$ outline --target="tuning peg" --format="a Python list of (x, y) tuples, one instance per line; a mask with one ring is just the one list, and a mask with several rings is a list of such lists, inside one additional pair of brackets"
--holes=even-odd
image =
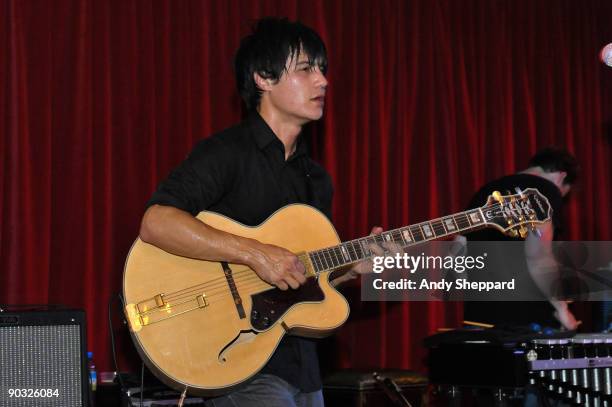
[(526, 237), (528, 233), (528, 229), (523, 226), (522, 225), (519, 229), (519, 233), (522, 239), (526, 238)]
[(518, 237), (518, 232), (514, 229), (510, 229), (508, 232), (508, 234), (512, 237)]
[(503, 199), (500, 192), (498, 191), (494, 191), (492, 194), (492, 196), (494, 199), (500, 203), (503, 203)]
[(527, 222), (528, 224), (532, 229), (533, 230), (535, 230), (536, 226), (536, 218), (535, 214), (532, 213), (528, 215), (529, 221)]

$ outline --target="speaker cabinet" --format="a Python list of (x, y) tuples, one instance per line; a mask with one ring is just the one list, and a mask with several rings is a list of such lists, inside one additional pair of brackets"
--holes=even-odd
[(89, 407), (89, 387), (86, 362), (86, 346), (85, 315), (83, 311), (75, 310), (54, 310), (52, 311), (0, 312), (0, 407), (42, 406), (73, 407)]

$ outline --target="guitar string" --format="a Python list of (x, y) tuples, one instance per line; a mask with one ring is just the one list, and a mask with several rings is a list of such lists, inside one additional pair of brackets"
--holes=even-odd
[[(253, 282), (261, 283), (262, 289), (272, 289), (276, 287), (264, 281), (256, 274), (253, 271), (251, 276), (246, 276), (239, 281), (239, 284), (236, 284), (236, 289), (243, 290)], [(225, 292), (228, 290), (228, 287), (224, 285), (218, 285), (215, 287), (210, 288), (205, 292), (203, 293), (207, 299), (217, 294), (219, 290)], [(198, 290), (194, 290), (193, 292), (189, 293), (185, 293), (178, 296), (174, 296), (170, 299), (164, 298), (168, 302), (172, 301), (174, 302), (183, 299), (192, 297), (193, 294), (199, 294), (202, 292)], [(307, 279), (315, 277), (309, 276)], [(231, 290), (228, 291), (231, 293)]]
[[(164, 296), (164, 300), (175, 300), (174, 296), (178, 295), (191, 294), (199, 292), (203, 289), (213, 289), (220, 286), (226, 288), (227, 282), (227, 278), (223, 276), (211, 280), (194, 286), (188, 287)], [(242, 282), (246, 276), (247, 280), (254, 277), (261, 280), (261, 278), (251, 269), (245, 266), (244, 268), (233, 272), (232, 274), (234, 282)], [(297, 257), (302, 259), (305, 255), (301, 255)], [(314, 272), (318, 274), (323, 271), (322, 269), (320, 272)]]
[[(199, 293), (208, 285), (207, 292), (204, 293), (208, 299), (219, 294), (217, 293), (210, 293), (218, 289), (227, 290), (226, 283), (224, 277), (219, 277), (211, 281), (177, 291), (164, 297), (164, 300), (168, 302), (175, 302), (185, 298), (189, 298), (192, 294)], [(234, 272), (235, 282), (240, 282), (243, 290), (245, 287), (245, 283), (250, 280), (260, 283), (261, 281), (262, 289), (275, 287), (261, 280), (257, 274), (252, 270), (246, 267), (246, 269)], [(461, 216), (468, 216), (467, 211), (462, 213), (432, 220), (414, 225), (405, 227), (408, 228), (434, 222), (439, 219)], [(321, 249), (312, 252), (329, 252), (338, 246)], [(352, 263), (351, 262), (322, 270), (321, 272), (340, 267)], [(165, 308), (153, 308), (145, 312), (150, 312), (153, 310), (167, 311)], [(493, 209), (499, 208), (503, 205), (498, 203), (489, 207)], [(526, 197), (518, 199), (520, 201), (525, 201), (529, 199)], [(308, 254), (297, 256), (301, 258), (308, 256)], [(372, 237), (365, 237), (357, 240), (367, 239)], [(245, 273), (250, 273), (250, 275), (242, 275)], [(321, 273), (314, 271), (318, 274)], [(445, 233), (447, 236), (449, 233)]]
[[(252, 290), (257, 287), (261, 288), (261, 291), (275, 288), (274, 287), (264, 282), (251, 270), (245, 270), (251, 272), (251, 275), (249, 279), (242, 279), (240, 286), (236, 289), (245, 290)], [(231, 292), (228, 292), (226, 287), (217, 287), (214, 289), (209, 291), (205, 298), (212, 300), (213, 298), (216, 302), (221, 297), (226, 297), (231, 300)], [(151, 316), (155, 314), (167, 312), (168, 308), (154, 308), (140, 314), (146, 316)], [(196, 301), (196, 304), (198, 304), (196, 299), (192, 298), (177, 304), (175, 302), (174, 307)], [(196, 305), (196, 307), (181, 312), (189, 312), (202, 308)], [(191, 298), (188, 296), (181, 296), (183, 297), (173, 299), (174, 302), (179, 301), (180, 299)], [(164, 319), (171, 318), (167, 317), (160, 320), (151, 322), (152, 323), (159, 322)]]
[[(179, 301), (182, 299), (191, 297), (191, 295), (200, 293), (199, 287), (204, 288), (208, 283), (200, 284), (200, 285), (187, 288), (174, 293), (171, 295), (164, 297), (167, 302), (172, 301), (174, 302)], [(246, 278), (236, 278), (236, 281), (241, 282), (248, 280), (262, 281), (262, 289), (273, 288), (273, 286), (266, 283), (261, 280), (253, 271), (249, 269), (245, 269), (235, 273), (237, 274), (240, 273), (248, 272), (252, 273), (248, 276), (244, 276)], [(225, 286), (225, 282), (220, 282), (219, 284), (215, 284), (209, 287), (206, 292), (206, 296), (210, 298), (210, 297), (215, 295), (214, 290), (219, 288), (224, 291), (228, 289)], [(328, 269), (338, 268), (337, 267), (328, 268)], [(305, 257), (305, 255), (301, 255), (300, 257)]]
[[(150, 316), (156, 313), (164, 313), (173, 308), (178, 308), (178, 306), (188, 303), (198, 303), (196, 298), (190, 297), (183, 297), (188, 301), (178, 302), (177, 304), (176, 300), (170, 304), (169, 308), (153, 308), (140, 312), (140, 316)], [(257, 278), (241, 285), (240, 290), (253, 290), (260, 287), (262, 292), (263, 291), (274, 288), (268, 284)], [(217, 288), (217, 292), (205, 296), (206, 300), (214, 300), (216, 301), (225, 297), (231, 300), (232, 296), (230, 290)]]
[[(197, 299), (188, 297), (186, 298), (191, 298), (186, 301), (171, 304), (168, 308), (157, 308), (157, 307), (138, 313), (142, 316), (151, 316), (157, 313), (166, 313), (169, 309), (176, 308), (180, 305), (183, 305), (190, 302), (193, 303), (198, 304)], [(264, 282), (258, 278), (241, 285), (240, 290), (253, 290), (259, 286), (263, 292), (264, 290), (275, 288)], [(206, 296), (206, 300), (210, 300), (214, 299), (216, 301), (226, 297), (231, 300), (232, 298), (231, 292), (226, 289), (220, 290), (218, 287), (219, 292)], [(200, 309), (200, 307), (196, 307), (186, 311), (190, 311)]]
[[(227, 280), (223, 277), (218, 277), (206, 283), (201, 284), (196, 286), (188, 287), (182, 290), (180, 290), (169, 295), (165, 297), (169, 299), (171, 295), (183, 294), (182, 291), (189, 290), (194, 290), (198, 291), (200, 288), (204, 288), (208, 284), (220, 284), (225, 286)], [(332, 262), (333, 267), (327, 267), (320, 271), (329, 270), (340, 267), (345, 266), (354, 262), (361, 260), (359, 259), (341, 264), (337, 265), (333, 264), (333, 260), (330, 255), (329, 257)], [(240, 274), (245, 273), (253, 272), (253, 270), (247, 268), (233, 272), (234, 279), (237, 281), (240, 279)], [(322, 249), (313, 251), (312, 253), (321, 252), (327, 252), (328, 256), (332, 250), (336, 250), (337, 246)], [(358, 256), (355, 250), (348, 247), (349, 252)], [(301, 259), (308, 257), (308, 254), (305, 254), (297, 256)], [(369, 236), (359, 239), (354, 240), (360, 240), (364, 239), (367, 240), (374, 237)], [(467, 228), (461, 228), (457, 231), (453, 231), (453, 233), (457, 233)], [(423, 222), (423, 223), (412, 225), (412, 227), (427, 223), (429, 222)], [(464, 213), (459, 214), (454, 216), (468, 216)], [(419, 243), (425, 241), (426, 239), (412, 243)], [(447, 235), (451, 233), (443, 233)], [(208, 288), (215, 288), (212, 286)], [(429, 221), (434, 222), (435, 220)], [(349, 243), (346, 242), (342, 244)], [(395, 229), (394, 231), (399, 230)], [(405, 247), (410, 246), (406, 245)]]
[[(218, 282), (224, 285), (226, 282), (226, 278), (222, 277), (218, 277), (206, 283), (191, 287), (188, 287), (171, 294), (171, 295), (178, 294), (185, 290), (194, 289), (199, 290), (199, 288), (204, 288), (204, 285)], [(315, 250), (310, 253), (326, 252), (329, 255), (332, 250), (336, 250), (337, 246), (332, 246), (332, 247)], [(395, 231), (402, 229), (414, 227), (429, 223), (434, 222), (438, 219), (444, 219), (442, 218), (438, 218), (427, 222), (424, 222), (402, 228), (395, 229), (389, 232)], [(357, 260), (337, 265), (333, 265), (333, 267), (325, 267), (322, 271), (328, 270), (347, 265), (362, 259), (357, 259)], [(248, 268), (243, 269), (232, 273), (236, 280), (239, 278), (239, 275), (245, 272), (253, 272)], [(362, 240), (368, 240), (374, 238), (373, 236), (369, 236), (343, 243), (341, 244)], [(467, 216), (466, 212), (459, 214), (450, 216)], [(423, 239), (411, 244), (423, 242), (428, 239)], [(457, 233), (467, 228), (461, 228), (453, 233)], [(309, 255), (308, 254), (297, 256), (301, 258), (306, 257)], [(357, 254), (355, 250), (349, 247), (348, 249), (356, 254)], [(444, 233), (444, 235), (449, 235), (450, 233)], [(329, 259), (333, 261), (330, 254)], [(376, 243), (375, 239), (372, 243)]]
[[(207, 299), (213, 296), (220, 290), (224, 292), (227, 291), (231, 293), (231, 289), (228, 290), (226, 281), (221, 283), (208, 287), (205, 292), (195, 286), (181, 290), (180, 294), (175, 293), (163, 297), (165, 302), (175, 302), (183, 299), (192, 297), (194, 295), (204, 294)], [(237, 290), (243, 290), (251, 282), (256, 282), (261, 283), (262, 289), (274, 288), (274, 286), (262, 280), (254, 271), (248, 269), (244, 272), (249, 272), (249, 275), (244, 275), (240, 278), (235, 280)], [(325, 271), (317, 272), (318, 275)], [(206, 285), (204, 284), (200, 284), (199, 286)], [(154, 302), (154, 299), (149, 300)], [(309, 276), (308, 278), (313, 278)]]
[[(222, 280), (217, 282), (212, 281), (183, 289), (164, 297), (165, 301), (176, 301), (181, 299), (190, 297), (193, 294), (201, 292), (200, 288), (205, 288), (206, 285), (214, 284), (207, 288), (208, 293), (218, 288), (227, 289), (225, 286), (225, 281), (223, 281), (223, 276), (214, 280)], [(237, 272), (234, 274), (241, 274), (251, 272), (251, 276), (245, 276), (248, 280), (253, 279), (256, 281), (261, 279), (249, 268)], [(263, 285), (263, 288), (272, 288), (274, 287), (262, 281)], [(237, 277), (235, 281), (245, 281), (244, 278)], [(341, 265), (336, 266), (324, 270), (329, 270), (340, 267)], [(327, 249), (322, 249), (319, 251), (330, 251), (328, 247)], [(467, 216), (467, 214), (463, 213), (459, 215)], [(501, 204), (497, 204), (494, 206), (501, 206)], [(302, 255), (299, 257), (304, 257), (307, 255)], [(524, 198), (521, 200), (525, 200), (528, 198)], [(459, 216), (458, 214), (453, 216)], [(429, 222), (436, 221), (433, 220)]]
[[(145, 323), (145, 325), (148, 325), (168, 319), (174, 316), (180, 315), (186, 312), (194, 311), (203, 308), (199, 306), (196, 299), (191, 299), (180, 303), (176, 304), (169, 309), (176, 308), (180, 305), (186, 304), (190, 302), (195, 303), (196, 307), (185, 310), (179, 310), (175, 315), (167, 316), (158, 320)], [(241, 287), (242, 290), (247, 289), (251, 290), (260, 285), (263, 291), (273, 288), (275, 288), (265, 283), (261, 280), (257, 279)], [(155, 316), (155, 314), (160, 314), (168, 313), (169, 308), (153, 308), (139, 313), (140, 316), (147, 317)], [(223, 300), (223, 296), (232, 301), (231, 293), (227, 292), (227, 290), (223, 290), (223, 291), (207, 297), (209, 299), (215, 297), (215, 301), (219, 300)]]
[[(207, 288), (205, 293), (208, 298), (208, 293), (215, 289), (220, 288), (224, 290), (228, 290), (226, 278), (222, 277), (218, 277), (208, 282), (189, 287), (183, 289), (164, 296), (164, 301), (168, 302), (172, 301), (176, 301), (193, 295), (202, 293), (202, 289)], [(244, 269), (233, 272), (234, 280), (237, 283), (243, 283), (246, 281), (253, 279), (257, 281), (263, 281), (252, 269), (244, 267)], [(319, 275), (320, 273), (337, 269), (362, 260), (363, 259), (357, 259), (343, 264), (333, 265), (319, 271), (315, 270), (315, 274)], [(308, 254), (304, 254), (297, 256), (304, 262)], [(265, 287), (274, 288), (274, 286), (264, 282)], [(321, 251), (329, 251), (329, 249), (321, 249)], [(358, 254), (353, 250), (354, 254)], [(154, 301), (153, 297), (150, 301)]]
[[(198, 293), (204, 289), (210, 290), (218, 287), (227, 288), (227, 280), (225, 276), (223, 276), (194, 286), (188, 287), (164, 296), (164, 300), (169, 301), (176, 301), (177, 297), (182, 298), (186, 295), (190, 295)], [(245, 276), (247, 279), (253, 278), (260, 279), (254, 271), (246, 267), (243, 269), (232, 272), (232, 275), (235, 282), (239, 282), (243, 281)], [(345, 266), (358, 261), (362, 259), (358, 259), (353, 261), (337, 265), (333, 264), (333, 267), (327, 267), (321, 270), (316, 270), (314, 271), (317, 275), (325, 271), (334, 269)], [(302, 254), (297, 257), (304, 263), (307, 263), (307, 258), (310, 254)], [(312, 251), (315, 252), (327, 252), (330, 258), (329, 252), (335, 247), (331, 247)], [(154, 297), (149, 300), (153, 301)], [(246, 276), (245, 273), (249, 273)]]

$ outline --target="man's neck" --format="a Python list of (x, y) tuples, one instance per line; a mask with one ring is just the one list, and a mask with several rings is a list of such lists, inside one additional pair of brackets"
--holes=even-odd
[(257, 111), (263, 119), (272, 130), (276, 136), (282, 143), (284, 145), (285, 153), (285, 160), (287, 160), (294, 152), (297, 146), (297, 141), (302, 129), (302, 125), (288, 120), (279, 113), (273, 110), (260, 106)]
[(561, 188), (562, 179), (558, 172), (548, 172), (544, 170), (540, 166), (536, 167), (529, 167), (519, 173), (526, 174), (537, 176), (545, 179), (551, 182), (556, 185), (560, 190)]

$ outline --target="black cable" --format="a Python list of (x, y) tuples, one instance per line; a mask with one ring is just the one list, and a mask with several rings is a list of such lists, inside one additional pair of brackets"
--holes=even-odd
[(412, 407), (411, 403), (409, 402), (403, 394), (397, 383), (390, 378), (379, 374), (377, 372), (373, 372), (372, 375), (378, 385), (392, 402), (397, 406), (406, 407)]
[(140, 397), (140, 407), (144, 406), (143, 405), (144, 384), (144, 362), (142, 362), (141, 367), (141, 378)]
[(112, 305), (116, 297), (120, 302), (123, 308), (124, 303), (123, 298), (119, 292), (116, 296), (111, 295), (108, 305), (108, 317), (110, 333), (111, 344), (111, 348), (115, 371), (119, 380), (122, 393), (126, 395), (128, 400), (128, 406), (134, 407), (131, 401), (131, 397), (129, 395), (127, 391), (121, 374), (118, 367), (117, 359), (116, 355), (114, 333), (112, 321)]

